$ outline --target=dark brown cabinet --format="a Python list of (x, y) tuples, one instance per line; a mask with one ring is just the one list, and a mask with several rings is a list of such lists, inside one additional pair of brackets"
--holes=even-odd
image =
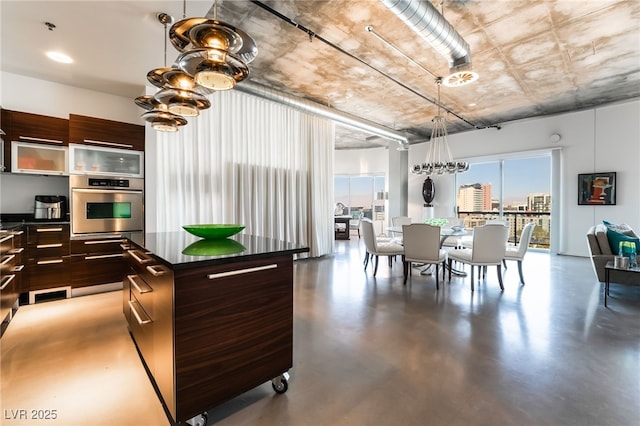
[(60, 118), (28, 113), (2, 109), (1, 114), (0, 121), (2, 129), (7, 133), (3, 138), (4, 142), (4, 153), (5, 171), (11, 171), (11, 141), (33, 143), (60, 146), (67, 146), (69, 142), (69, 120)]
[(0, 231), (0, 334), (2, 334), (10, 322), (18, 307), (18, 302), (22, 286), (22, 277), (24, 266), (22, 259), (22, 254), (24, 250), (22, 246), (22, 237), (23, 231), (19, 228), (14, 229)]
[(72, 288), (76, 288), (117, 282), (121, 282), (125, 269), (125, 263), (123, 259), (122, 246), (124, 241), (121, 237), (105, 238), (71, 240), (71, 284)]
[(69, 139), (70, 143), (89, 145), (96, 145), (106, 147), (144, 151), (145, 135), (145, 126), (115, 121), (73, 114), (69, 114)]
[(221, 263), (194, 262), (176, 267), (133, 242), (125, 254), (130, 269), (124, 279), (123, 311), (128, 320), (130, 331), (162, 400), (173, 421), (184, 422), (225, 401), (283, 374), (292, 367), (293, 332), (293, 255), (275, 253), (267, 257), (249, 257), (234, 259)]
[(40, 224), (28, 226), (28, 239), (27, 250), (28, 258), (27, 267), (30, 292), (65, 287), (69, 287), (70, 279), (70, 261), (69, 250), (70, 232), (68, 224)]

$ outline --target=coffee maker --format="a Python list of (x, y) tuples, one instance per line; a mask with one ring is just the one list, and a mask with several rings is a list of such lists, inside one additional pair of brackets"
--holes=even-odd
[(56, 195), (35, 195), (35, 202), (34, 219), (39, 220), (66, 220), (67, 200), (66, 196)]

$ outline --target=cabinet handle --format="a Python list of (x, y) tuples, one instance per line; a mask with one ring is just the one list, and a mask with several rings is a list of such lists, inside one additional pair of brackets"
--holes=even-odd
[(63, 244), (61, 243), (55, 243), (51, 244), (44, 244), (38, 245), (35, 247), (39, 249), (48, 248), (57, 248), (62, 247)]
[(4, 242), (14, 237), (12, 236), (14, 235), (9, 235), (5, 237), (1, 239), (0, 238), (0, 243)]
[(21, 235), (25, 232), (22, 230), (20, 231), (14, 231), (13, 234), (14, 236)]
[(8, 275), (3, 278), (3, 281), (1, 285), (0, 286), (0, 291), (4, 290), (9, 283), (15, 278), (15, 275), (11, 274), (13, 275)]
[(42, 138), (33, 137), (25, 136), (19, 136), (19, 139), (24, 140), (34, 141), (45, 142), (60, 144), (61, 144), (65, 143), (61, 140), (57, 140)]
[(141, 325), (147, 324), (151, 322), (153, 321), (151, 319), (143, 320), (142, 319), (140, 315), (137, 311), (135, 307), (133, 302), (129, 300), (128, 303), (132, 312), (133, 313), (135, 317), (137, 322)]
[(144, 259), (135, 254), (135, 250), (128, 250), (128, 252), (139, 264), (143, 264), (148, 263), (153, 261), (153, 259), (151, 258), (146, 258)]
[(36, 232), (61, 232), (62, 230), (62, 228), (60, 227), (58, 228), (38, 228), (37, 227)]
[(167, 272), (163, 270), (156, 270), (162, 266), (154, 265), (152, 266), (147, 266), (146, 268), (152, 275), (157, 277), (163, 275)]
[(273, 269), (277, 268), (277, 264), (271, 264), (263, 266), (244, 269), (224, 272), (220, 273), (216, 273), (207, 275), (208, 279), (213, 279), (237, 275), (266, 270)]
[(19, 265), (13, 268), (12, 272), (21, 272), (24, 268), (25, 265)]
[(129, 250), (131, 248), (130, 245), (129, 245), (125, 243), (121, 244), (120, 245), (121, 249), (125, 250)]
[(39, 265), (56, 264), (63, 263), (63, 259), (56, 259), (54, 260), (39, 261), (38, 260), (37, 265)]
[(148, 293), (153, 291), (151, 287), (149, 290), (142, 290), (142, 288), (136, 283), (134, 279), (137, 276), (135, 275), (128, 275), (127, 277), (131, 284), (138, 292), (138, 293), (143, 294)]
[(15, 256), (16, 255), (12, 254), (4, 257), (2, 261), (1, 260), (0, 265), (4, 265), (6, 264), (15, 258)]
[(17, 248), (10, 251), (10, 253), (15, 254), (19, 254), (23, 252), (24, 251), (24, 247), (19, 247), (21, 248)]
[(123, 241), (119, 239), (113, 239), (111, 240), (103, 240), (85, 241), (84, 244), (86, 245), (105, 244), (121, 242)]
[(101, 259), (112, 258), (121, 257), (125, 256), (121, 253), (119, 253), (117, 254), (95, 255), (93, 256), (85, 256), (84, 260), (92, 260)]
[(131, 144), (116, 143), (110, 142), (93, 140), (89, 139), (84, 139), (85, 144), (86, 143), (90, 143), (102, 145), (113, 146), (129, 148), (133, 148), (133, 145)]

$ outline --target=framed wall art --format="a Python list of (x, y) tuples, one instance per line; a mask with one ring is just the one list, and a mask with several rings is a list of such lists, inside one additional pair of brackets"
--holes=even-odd
[(616, 172), (607, 172), (605, 173), (587, 173), (578, 175), (578, 205), (616, 205), (616, 184), (617, 186)]

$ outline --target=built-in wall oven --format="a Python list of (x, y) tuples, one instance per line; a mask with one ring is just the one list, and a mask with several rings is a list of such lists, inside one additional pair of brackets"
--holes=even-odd
[(109, 177), (103, 176), (78, 175), (70, 175), (71, 236), (77, 235), (99, 233), (111, 233), (143, 231), (144, 225), (144, 179), (140, 178)]

